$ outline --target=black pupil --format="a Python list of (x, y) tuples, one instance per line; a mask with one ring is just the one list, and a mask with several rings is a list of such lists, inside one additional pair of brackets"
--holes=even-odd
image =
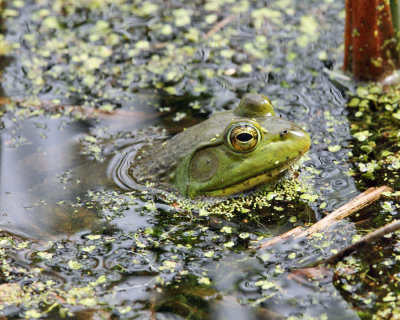
[(251, 134), (247, 133), (241, 133), (236, 136), (237, 140), (238, 140), (242, 142), (246, 142), (250, 141), (253, 137)]

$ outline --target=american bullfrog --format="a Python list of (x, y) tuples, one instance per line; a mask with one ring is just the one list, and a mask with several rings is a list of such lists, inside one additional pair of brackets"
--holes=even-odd
[(270, 101), (266, 96), (258, 94), (246, 94), (234, 110), (217, 113), (213, 115), (207, 120), (179, 133), (164, 143), (155, 144), (150, 147), (139, 150), (131, 162), (128, 173), (137, 183), (153, 182), (159, 185), (171, 185), (182, 194), (191, 198), (201, 195), (212, 196), (222, 196), (236, 193), (276, 179), (291, 165), (297, 161), (310, 147), (310, 139), (308, 134), (293, 123), (276, 116)]

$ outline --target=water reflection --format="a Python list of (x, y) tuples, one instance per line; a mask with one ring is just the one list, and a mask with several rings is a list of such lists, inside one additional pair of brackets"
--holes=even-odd
[[(288, 264), (283, 258), (281, 263), (285, 263), (285, 270), (276, 271), (276, 264), (266, 263), (260, 259), (243, 252), (222, 257), (218, 262), (214, 262), (204, 266), (205, 276), (213, 281), (212, 288), (199, 284), (190, 274), (165, 286), (152, 296), (151, 308), (159, 315), (163, 314), (168, 318), (170, 310), (174, 310), (174, 318), (186, 318), (193, 314), (202, 319), (226, 320), (231, 319), (243, 320), (270, 319), (287, 319), (292, 316), (302, 317), (302, 316), (331, 319), (359, 319), (357, 313), (350, 308), (342, 297), (336, 294), (336, 290), (332, 283), (332, 272), (327, 269), (316, 270), (321, 273), (314, 279), (302, 275), (313, 270), (296, 270), (296, 260)], [(292, 247), (297, 245), (291, 242), (286, 248)], [(271, 256), (276, 255), (270, 251)], [(278, 251), (278, 255), (284, 251)]]
[[(343, 30), (341, 23), (342, 2), (280, 1), (220, 3), (215, 11), (204, 10), (205, 6), (166, 1), (167, 11), (158, 1), (117, 3), (105, 2), (97, 6), (90, 2), (79, 2), (66, 6), (51, 5), (45, 1), (26, 3), (14, 1), (9, 4), (17, 15), (9, 18), (11, 28), (6, 38), (19, 46), (14, 62), (3, 74), (3, 83), (10, 97), (37, 96), (41, 99), (72, 99), (71, 103), (88, 106), (113, 105), (130, 112), (142, 95), (142, 101), (149, 108), (191, 114), (195, 106), (210, 112), (233, 107), (238, 98), (250, 91), (266, 94), (272, 98), (279, 114), (303, 126), (312, 135), (313, 146), (309, 153), (310, 161), (306, 164), (314, 174), (310, 182), (326, 204), (324, 211), (319, 209), (320, 203), (312, 203), (305, 213), (313, 210), (320, 215), (337, 207), (357, 193), (353, 179), (346, 175), (348, 128), (344, 94), (334, 87), (322, 70), (339, 67), (332, 49), (340, 47)], [(58, 240), (48, 250), (54, 257), (48, 261), (38, 259), (37, 247), (28, 248), (27, 265), (42, 267), (61, 276), (63, 287), (85, 286), (105, 275), (106, 283), (95, 287), (96, 294), (106, 300), (107, 310), (114, 309), (116, 317), (147, 319), (156, 314), (158, 319), (180, 319), (194, 310), (197, 318), (264, 319), (329, 314), (329, 318), (352, 319), (354, 315), (328, 280), (320, 285), (300, 283), (289, 277), (291, 270), (314, 262), (351, 238), (354, 232), (349, 232), (328, 248), (306, 243), (297, 248), (291, 244), (278, 248), (278, 252), (252, 252), (239, 234), (243, 228), (254, 241), (259, 235), (268, 236), (291, 227), (290, 217), (302, 219), (291, 211), (303, 210), (297, 203), (271, 202), (276, 208), (253, 209), (236, 221), (209, 222), (197, 221), (196, 212), (187, 212), (182, 216), (177, 208), (163, 209), (164, 202), (150, 192), (133, 204), (127, 194), (105, 180), (103, 163), (92, 161), (89, 156), (80, 156), (79, 137), (95, 128), (116, 133), (121, 126), (108, 123), (71, 122), (66, 118), (54, 119), (39, 117), (23, 121), (4, 118), (7, 130), (1, 131), (0, 227), (30, 238), (46, 239), (70, 236), (74, 241)], [(116, 232), (100, 232), (94, 240), (91, 230), (75, 233), (82, 229), (93, 229), (101, 224), (93, 208), (85, 202), (86, 190), (106, 190), (100, 196), (121, 199), (120, 217), (109, 215)], [(295, 43), (306, 35), (298, 28), (304, 17), (313, 20), (321, 18), (317, 30), (321, 39), (303, 47)], [(210, 29), (225, 14), (234, 14), (238, 19), (217, 32), (210, 42), (202, 37), (202, 32)], [(185, 8), (191, 24), (176, 27), (177, 19), (170, 13)], [(264, 16), (258, 29), (252, 12), (279, 15), (279, 24)], [(193, 124), (189, 122), (171, 128), (171, 120), (161, 126), (174, 133)], [(161, 293), (158, 300), (148, 293), (158, 282)], [(261, 216), (260, 224), (249, 227), (247, 221), (253, 215)], [(73, 259), (84, 266), (72, 271), (68, 263)], [(132, 128), (132, 118), (125, 115), (126, 133)], [(198, 279), (211, 281), (210, 289), (198, 284)], [(94, 61), (102, 61), (101, 68), (86, 68)], [(339, 153), (327, 150), (330, 145), (341, 145)], [(225, 227), (241, 230), (232, 234), (220, 231)], [(136, 11), (147, 7), (145, 18), (137, 16)], [(288, 260), (287, 255), (293, 252), (300, 253), (296, 259)], [(120, 136), (125, 144), (133, 137), (128, 134)], [(241, 72), (246, 63), (251, 66), (251, 72)], [(181, 297), (189, 297), (188, 303), (177, 303)], [(165, 89), (163, 97), (150, 94)], [(266, 46), (256, 44), (260, 38), (265, 38)], [(277, 285), (280, 289), (271, 291), (270, 283)], [(54, 31), (55, 20), (63, 27)], [(27, 306), (15, 307), (20, 314)], [(165, 34), (163, 27), (170, 27), (171, 33)], [(267, 280), (264, 288), (257, 282)], [(93, 251), (83, 252), (81, 246)], [(214, 16), (216, 21), (206, 22)]]
[[(318, 318), (321, 314), (326, 314), (327, 319), (359, 319), (356, 313), (349, 308), (343, 298), (335, 294), (336, 290), (332, 283), (332, 273), (327, 270), (327, 274), (321, 276), (315, 281), (305, 278), (303, 282), (293, 276), (295, 269), (299, 267), (297, 263), (300, 259), (296, 259), (289, 263), (286, 257), (288, 252), (296, 250), (297, 245), (294, 241), (282, 247), (272, 251), (259, 253), (256, 258), (243, 253), (229, 256), (216, 263), (209, 266), (209, 275), (214, 281), (217, 289), (227, 295), (220, 301), (213, 302), (213, 319), (286, 319), (291, 316), (305, 314)], [(266, 254), (270, 255), (269, 261), (264, 261), (259, 258)], [(305, 255), (312, 254), (313, 249), (305, 248)], [(225, 317), (233, 313), (242, 317)], [(231, 296), (235, 287), (239, 289), (235, 295)], [(285, 269), (276, 269), (280, 265), (284, 265)], [(231, 308), (226, 304), (230, 301)]]
[[(108, 161), (115, 153), (119, 153), (135, 134), (129, 131), (138, 132), (139, 128), (147, 127), (158, 119), (159, 113), (146, 107), (148, 103), (155, 103), (158, 98), (155, 94), (140, 94), (129, 104), (135, 106), (135, 111), (119, 110), (112, 115), (100, 114), (102, 121), (94, 119), (77, 121), (68, 116), (52, 115), (31, 117), (27, 119), (4, 116), (5, 129), (0, 132), (1, 145), (0, 194), (0, 227), (17, 235), (44, 240), (74, 235), (78, 231), (88, 229), (93, 231), (99, 228), (110, 228), (109, 224), (102, 222), (98, 216), (100, 203), (93, 204), (87, 192), (119, 189), (113, 180), (107, 177), (107, 169)], [(129, 209), (133, 214), (117, 218), (112, 223), (123, 230), (131, 230), (148, 225), (147, 218), (137, 214), (137, 208), (133, 206)], [(89, 150), (102, 150), (100, 160), (96, 159), (97, 154)], [(86, 143), (92, 138), (96, 142), (91, 145)], [(147, 134), (143, 134), (144, 139), (148, 138)]]
[(78, 230), (88, 228), (93, 228), (98, 222), (95, 214), (88, 209), (71, 206), (72, 202), (86, 191), (87, 179), (94, 181), (99, 178), (100, 171), (96, 170), (88, 171), (83, 165), (88, 162), (83, 156), (79, 156), (79, 135), (87, 133), (91, 126), (84, 122), (72, 122), (64, 118), (58, 119), (49, 119), (45, 117), (39, 117), (15, 122), (5, 117), (6, 128), (1, 135), (2, 140), (1, 153), (1, 209), (0, 224), (2, 228), (17, 234), (30, 238), (49, 239), (61, 234), (72, 234)]

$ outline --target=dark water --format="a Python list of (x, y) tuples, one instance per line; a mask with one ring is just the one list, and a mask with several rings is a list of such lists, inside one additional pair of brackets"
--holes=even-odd
[[(11, 1), (3, 11), (5, 39), (13, 46), (3, 60), (2, 83), (3, 95), (13, 100), (2, 107), (0, 213), (2, 271), (0, 289), (7, 291), (11, 284), (18, 284), (17, 297), (2, 300), (4, 307), (0, 313), (10, 319), (24, 317), (134, 319), (329, 319), (349, 319), (370, 318), (374, 313), (387, 307), (378, 288), (371, 286), (362, 294), (361, 282), (349, 284), (339, 271), (332, 268), (316, 281), (295, 277), (294, 270), (309, 267), (351, 242), (353, 237), (363, 233), (351, 222), (343, 222), (338, 231), (309, 240), (288, 242), (270, 249), (256, 249), (264, 239), (320, 218), (359, 194), (356, 180), (348, 173), (352, 166), (349, 161), (353, 140), (348, 116), (346, 87), (330, 79), (326, 71), (339, 69), (342, 61), (343, 3), (338, 1), (187, 1), (104, 1), (37, 1)], [(278, 114), (298, 124), (311, 134), (312, 146), (304, 161), (295, 169), (297, 178), (277, 187), (281, 192), (267, 200), (268, 191), (252, 192), (236, 198), (189, 201), (173, 194), (141, 186), (127, 191), (113, 171), (127, 147), (133, 149), (155, 139), (162, 139), (204, 119), (211, 113), (234, 108), (242, 95), (248, 92), (258, 92), (270, 97)], [(377, 207), (371, 215), (386, 217), (390, 214)], [(230, 20), (221, 30), (212, 28), (225, 19)], [(352, 292), (364, 297), (366, 302), (351, 296)], [(98, 115), (81, 111), (99, 109)]]

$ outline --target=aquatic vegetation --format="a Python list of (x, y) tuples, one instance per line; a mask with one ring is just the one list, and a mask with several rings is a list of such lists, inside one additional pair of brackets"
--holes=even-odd
[[(398, 107), (396, 90), (369, 85), (360, 86), (350, 93), (323, 71), (338, 69), (341, 64), (344, 6), (340, 1), (232, 1), (140, 1), (12, 0), (2, 12), (3, 36), (0, 41), (8, 44), (2, 72), (1, 128), (2, 151), (0, 237), (0, 315), (9, 318), (87, 318), (148, 319), (152, 317), (206, 319), (231, 314), (264, 318), (272, 315), (295, 319), (326, 319), (333, 315), (347, 319), (375, 314), (382, 319), (398, 309), (396, 256), (398, 244), (397, 233), (366, 255), (361, 252), (315, 277), (299, 277), (301, 271), (330, 256), (372, 229), (398, 217)], [(137, 189), (124, 190), (105, 175), (110, 159), (128, 145), (154, 142), (199, 122), (217, 110), (232, 109), (247, 92), (257, 92), (270, 96), (277, 114), (300, 125), (311, 135), (312, 145), (308, 155), (278, 183), (232, 197), (190, 200), (171, 192), (156, 189), (150, 184)], [(359, 212), (339, 227), (339, 231), (315, 234), (311, 239), (287, 242), (272, 248), (256, 250), (264, 240), (298, 226), (307, 226), (358, 194), (360, 190), (380, 183), (388, 184), (397, 189), (376, 205)]]
[(399, 188), (398, 171), (400, 162), (399, 155), (399, 142), (400, 133), (398, 127), (399, 120), (397, 116), (399, 112), (399, 104), (398, 87), (389, 87), (385, 90), (381, 85), (373, 84), (368, 85), (360, 85), (349, 101), (348, 104), (352, 118), (352, 123), (351, 127), (353, 136), (357, 142), (351, 156), (355, 166), (353, 174), (362, 175), (363, 179), (358, 182), (361, 184), (370, 185), (372, 181), (380, 180), (382, 184), (386, 184), (393, 187), (397, 190)]

